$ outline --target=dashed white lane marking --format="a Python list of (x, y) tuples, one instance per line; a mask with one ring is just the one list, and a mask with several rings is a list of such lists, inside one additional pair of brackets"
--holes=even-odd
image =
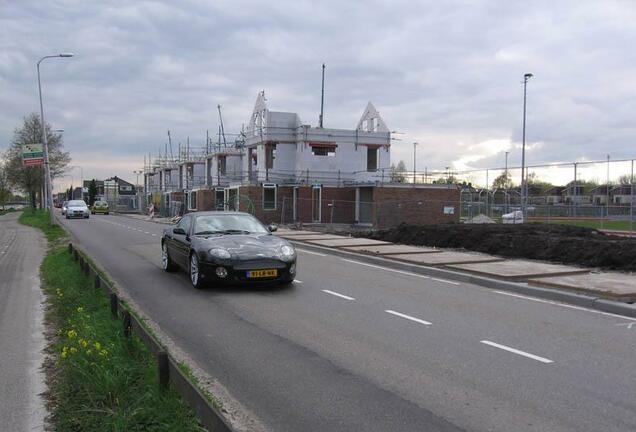
[(421, 319), (404, 314), (391, 310), (385, 310), (385, 312), (409, 320), (422, 324), (427, 325), (432, 325), (432, 323)]
[(303, 282), (299, 280), (295, 279), (294, 280), (293, 282), (300, 284), (304, 283)]
[(456, 285), (460, 285), (460, 283), (444, 279), (435, 278), (431, 278), (431, 280), (437, 281), (439, 282), (451, 284)]
[(151, 234), (148, 232), (144, 231), (144, 234)]
[(553, 361), (549, 359), (542, 357), (529, 353), (513, 348), (503, 345), (490, 341), (486, 340), (482, 340), (481, 343), (501, 349), (509, 352), (529, 358), (546, 364), (553, 363)]
[(355, 298), (344, 295), (333, 291), (327, 290), (321, 290), (324, 292), (328, 294), (336, 296), (344, 299), (353, 301)]
[(305, 253), (320, 256), (325, 257), (326, 255), (327, 254), (323, 254), (306, 250), (302, 249), (295, 248), (297, 249), (295, 250)]
[(156, 237), (158, 235), (153, 233), (153, 234), (151, 235)]
[(579, 310), (593, 313), (601, 315), (624, 319), (632, 321), (636, 321), (636, 318), (633, 318), (621, 315), (600, 311), (579, 306), (572, 305), (531, 297), (521, 295), (502, 291), (492, 290), (496, 293), (518, 298), (529, 300), (537, 302), (549, 304), (571, 309)]
[(429, 276), (393, 269), (387, 267), (375, 265), (353, 260), (343, 259), (343, 261), (349, 262), (365, 266), (383, 270), (405, 275), (417, 277), (425, 279), (430, 279), (439, 282), (451, 284), (456, 285), (460, 285), (460, 283), (443, 279), (438, 278), (434, 278)]

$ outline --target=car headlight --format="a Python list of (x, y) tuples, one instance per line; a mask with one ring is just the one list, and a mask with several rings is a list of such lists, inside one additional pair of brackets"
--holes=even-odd
[(213, 248), (209, 250), (209, 254), (214, 257), (226, 259), (231, 258), (231, 256), (230, 252), (225, 249), (221, 248)]
[(294, 258), (296, 254), (294, 248), (291, 246), (287, 245), (283, 245), (280, 249), (280, 255), (282, 259), (286, 260), (290, 260)]

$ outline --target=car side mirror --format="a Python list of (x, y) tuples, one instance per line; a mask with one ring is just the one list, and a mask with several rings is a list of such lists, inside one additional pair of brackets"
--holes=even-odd
[(272, 223), (273, 224), (268, 225), (268, 229), (270, 232), (274, 232), (277, 231), (278, 227), (277, 225)]
[(178, 227), (173, 229), (173, 234), (180, 235), (186, 235), (185, 229), (181, 228)]

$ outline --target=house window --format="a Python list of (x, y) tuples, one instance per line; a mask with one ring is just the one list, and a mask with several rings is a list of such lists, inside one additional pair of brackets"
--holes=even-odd
[(197, 210), (197, 193), (196, 191), (192, 191), (188, 193), (188, 210)]
[(376, 148), (371, 147), (367, 147), (367, 171), (376, 171), (378, 168), (378, 149)]
[(312, 154), (315, 156), (326, 156), (335, 157), (336, 147), (334, 146), (312, 146)]
[(263, 210), (276, 210), (277, 198), (277, 189), (276, 184), (267, 184), (263, 183)]
[(226, 156), (219, 156), (218, 159), (218, 170), (219, 174), (224, 175), (226, 174)]
[(121, 185), (120, 187), (120, 191), (125, 192), (131, 192), (132, 190), (132, 186), (125, 185)]
[(273, 164), (276, 154), (276, 144), (269, 144), (267, 145), (266, 146), (266, 169), (273, 169)]

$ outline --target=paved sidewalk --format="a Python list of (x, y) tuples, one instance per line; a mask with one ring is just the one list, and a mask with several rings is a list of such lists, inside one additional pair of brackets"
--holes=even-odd
[(45, 377), (41, 369), (45, 345), (43, 315), (43, 294), (40, 287), (39, 268), (46, 251), (46, 241), (39, 230), (21, 225), (17, 221), (19, 213), (0, 216), (0, 386), (0, 431), (44, 431), (44, 421), (47, 413), (41, 395), (45, 390)]
[(628, 303), (636, 301), (636, 275), (616, 272), (593, 272), (592, 269), (567, 265), (561, 265), (530, 260), (508, 259), (480, 253), (396, 244), (361, 238), (334, 236), (330, 234), (308, 231), (297, 231), (281, 228), (276, 234), (289, 240), (304, 242), (311, 245), (316, 245), (395, 260), (430, 267), (435, 267), (507, 281), (526, 282), (534, 286), (563, 289)]

